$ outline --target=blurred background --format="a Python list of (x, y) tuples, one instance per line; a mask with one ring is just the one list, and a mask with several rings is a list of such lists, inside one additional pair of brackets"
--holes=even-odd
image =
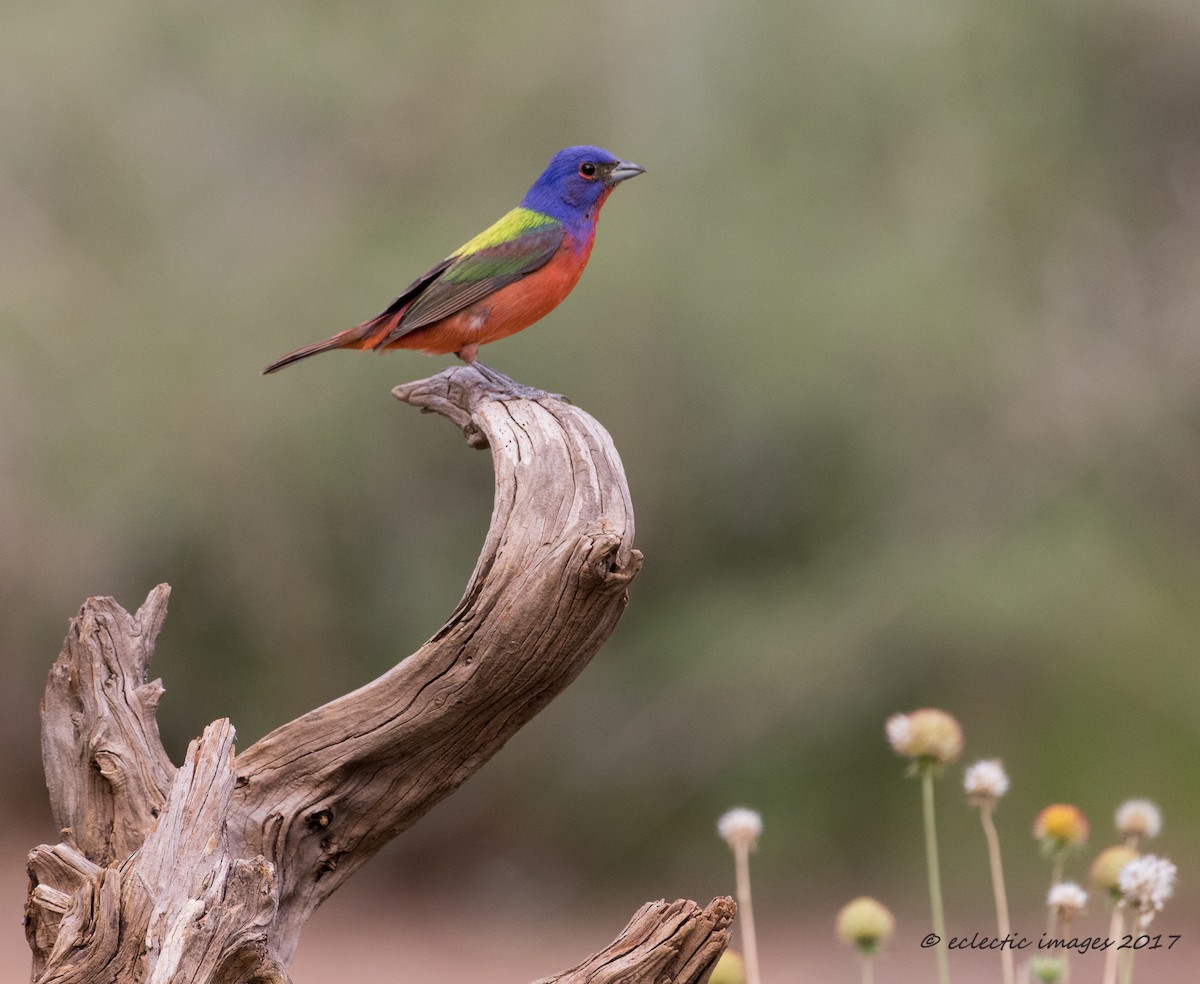
[[(852, 979), (855, 965), (832, 937), (833, 912), (855, 894), (875, 894), (898, 912), (892, 966), (932, 966), (915, 944), (927, 930), (917, 786), (882, 740), (887, 715), (931, 704), (956, 714), (966, 730), (965, 761), (1002, 756), (1014, 783), (998, 814), (1017, 925), (1040, 933), (1048, 871), (1028, 833), (1035, 812), (1051, 801), (1075, 802), (1093, 820), (1092, 849), (1113, 842), (1112, 810), (1131, 795), (1156, 799), (1167, 821), (1156, 848), (1180, 864), (1181, 888), (1156, 925), (1177, 934), (1200, 918), (1200, 659), (1200, 7), (1190, 0), (937, 0), (434, 3), (9, 1), (0, 38), (0, 646), (6, 671), (0, 709), (6, 815), (3, 954), (16, 975), (29, 966), (19, 930), (25, 850), (55, 838), (40, 771), (37, 700), (72, 613), (93, 593), (135, 608), (158, 581), (174, 589), (154, 668), (168, 689), (158, 719), (174, 759), (211, 719), (229, 715), (244, 747), (275, 726), (376, 676), (431, 636), (456, 604), (488, 527), (491, 465), (448, 424), (395, 403), (389, 388), (451, 363), (410, 353), (334, 353), (263, 379), (266, 362), (381, 310), (410, 280), (515, 204), (557, 148), (594, 142), (647, 167), (608, 202), (589, 269), (573, 295), (540, 325), (485, 350), (485, 360), (523, 382), (567, 394), (609, 428), (626, 464), (645, 564), (620, 627), (581, 678), (456, 794), (390, 847), (314, 920), (296, 966), (297, 982), (333, 979), (320, 962), (362, 953), (358, 981), (470, 980), (468, 953), (492, 932), (515, 956), (483, 961), (490, 980), (517, 981), (561, 969), (608, 941), (643, 900), (732, 892), (732, 863), (714, 820), (734, 804), (760, 809), (766, 828), (754, 866), (763, 960), (777, 981)], [(990, 900), (982, 838), (954, 767), (940, 790), (943, 861), (952, 929), (987, 930)], [(1144, 957), (1159, 979), (1194, 980), (1200, 941), (1185, 935), (1183, 949)], [(1097, 899), (1087, 928), (1102, 934), (1108, 919)], [(1086, 878), (1087, 852), (1067, 872)]]

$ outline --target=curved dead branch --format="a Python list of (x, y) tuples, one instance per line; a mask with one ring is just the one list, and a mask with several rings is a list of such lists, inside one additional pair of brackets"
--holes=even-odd
[[(606, 431), (590, 416), (562, 400), (519, 387), (470, 365), (397, 388), (400, 400), (446, 417), (462, 428), (471, 446), (491, 448), (496, 482), (492, 522), (475, 571), (456, 610), (425, 645), (375, 681), (284, 725), (235, 757), (232, 726), (219, 720), (190, 745), (184, 767), (175, 771), (161, 746), (154, 714), (163, 687), (146, 676), (169, 591), (160, 585), (133, 616), (105, 597), (85, 603), (51, 672), (43, 704), (43, 745), (48, 787), (63, 841), (31, 851), (27, 925), (35, 982), (283, 984), (303, 926), (314, 909), (381, 847), (456, 788), (577, 676), (614, 628), (626, 604), (626, 589), (642, 560), (633, 546), (633, 515), (621, 462)], [(683, 902), (646, 905), (612, 946), (554, 981), (700, 981), (726, 944), (733, 908), (727, 899), (703, 908)]]
[(688, 900), (650, 902), (641, 908), (614, 942), (569, 971), (539, 981), (534, 984), (623, 984), (629, 982), (668, 982), (672, 984), (701, 984), (706, 980), (729, 941), (736, 905), (731, 897), (718, 897), (703, 908)]

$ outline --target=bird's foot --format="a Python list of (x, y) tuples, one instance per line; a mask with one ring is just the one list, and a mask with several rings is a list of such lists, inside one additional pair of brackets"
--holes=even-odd
[(506, 395), (510, 395), (517, 398), (535, 401), (545, 399), (555, 400), (567, 403), (571, 402), (567, 397), (561, 394), (553, 393), (518, 383), (509, 376), (478, 361), (474, 361), (470, 363), (487, 381)]

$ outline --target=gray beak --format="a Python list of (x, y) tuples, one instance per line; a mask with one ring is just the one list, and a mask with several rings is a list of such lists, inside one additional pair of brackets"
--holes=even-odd
[(641, 166), (635, 163), (622, 160), (618, 160), (612, 167), (607, 176), (608, 183), (613, 184), (629, 179), (643, 173), (645, 169)]

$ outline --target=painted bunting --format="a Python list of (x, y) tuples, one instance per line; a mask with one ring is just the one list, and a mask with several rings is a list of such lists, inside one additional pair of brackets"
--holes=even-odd
[(466, 362), (475, 363), (478, 346), (506, 337), (533, 324), (557, 306), (575, 286), (590, 256), (600, 209), (618, 183), (642, 173), (645, 169), (594, 146), (572, 146), (557, 153), (518, 206), (413, 282), (380, 315), (287, 355), (263, 369), (268, 374), (299, 360), (337, 348), (372, 349), (406, 348), (433, 354), (455, 353)]

